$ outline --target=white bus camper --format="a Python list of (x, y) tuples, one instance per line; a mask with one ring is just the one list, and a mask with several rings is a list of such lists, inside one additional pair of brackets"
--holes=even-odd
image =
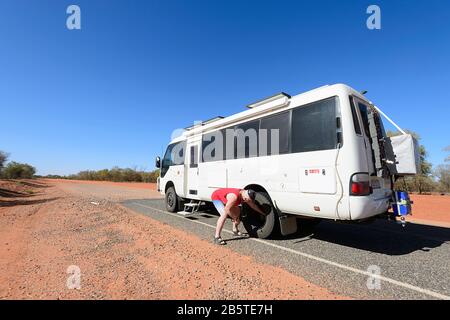
[(337, 84), (322, 87), (292, 97), (284, 93), (260, 101), (248, 106), (247, 110), (228, 117), (218, 117), (187, 128), (182, 135), (171, 141), (162, 160), (157, 156), (156, 165), (162, 171), (158, 180), (158, 190), (165, 195), (166, 207), (169, 212), (195, 212), (199, 205), (211, 201), (211, 195), (214, 190), (227, 187), (252, 189), (257, 192), (256, 202), (270, 213), (264, 218), (244, 205), (242, 209), (244, 226), (251, 235), (265, 238), (276, 232), (286, 235), (294, 232), (303, 225), (323, 219), (361, 221), (387, 212), (393, 200), (393, 181), (399, 176), (418, 173), (419, 167), (417, 143), (409, 134), (393, 142), (386, 136), (379, 110), (362, 94), (346, 85)]

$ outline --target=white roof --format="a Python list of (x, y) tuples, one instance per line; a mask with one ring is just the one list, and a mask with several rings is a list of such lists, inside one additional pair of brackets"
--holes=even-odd
[(364, 100), (368, 99), (352, 88), (344, 84), (335, 84), (333, 85), (327, 85), (299, 94), (290, 98), (286, 96), (275, 99), (269, 98), (267, 103), (260, 103), (255, 107), (215, 121), (201, 125), (195, 126), (189, 130), (185, 130), (182, 135), (172, 140), (171, 143), (184, 140), (188, 137), (194, 135), (204, 132), (210, 131), (214, 129), (232, 125), (232, 124), (280, 109), (288, 106), (293, 108), (302, 105), (306, 104), (340, 94), (338, 93), (352, 94), (357, 96)]

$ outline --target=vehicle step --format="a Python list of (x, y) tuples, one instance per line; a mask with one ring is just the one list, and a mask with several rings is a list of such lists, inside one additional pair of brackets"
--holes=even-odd
[(183, 205), (186, 207), (193, 207), (198, 206), (201, 204), (199, 203), (187, 203)]
[(188, 216), (200, 214), (200, 212), (196, 211), (190, 212), (192, 211), (186, 211), (182, 210), (184, 211), (178, 211), (177, 214), (179, 214), (183, 216)]

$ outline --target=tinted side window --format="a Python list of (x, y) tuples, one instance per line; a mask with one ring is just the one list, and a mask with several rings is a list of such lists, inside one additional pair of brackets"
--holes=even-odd
[(335, 149), (338, 141), (337, 135), (336, 114), (336, 98), (329, 99), (313, 103), (309, 105), (300, 107), (293, 109), (292, 116), (292, 152), (302, 152)]
[(224, 129), (223, 130), (222, 128), (221, 133), (223, 137), (223, 159), (226, 160), (231, 159), (235, 159), (236, 157), (236, 151), (235, 132), (234, 127), (229, 127)]
[(198, 167), (198, 146), (196, 145), (190, 147), (190, 164), (189, 162), (190, 168), (194, 168)]
[(164, 177), (170, 166), (175, 165), (180, 165), (184, 164), (184, 152), (186, 144), (185, 140), (184, 142), (173, 143), (168, 146), (162, 161), (161, 168), (161, 177)]
[(222, 160), (224, 159), (223, 146), (223, 140), (222, 131), (215, 131), (203, 135), (202, 140), (202, 153), (201, 158), (203, 162), (206, 162)]
[(363, 124), (364, 130), (366, 134), (367, 138), (368, 137), (372, 136), (370, 134), (368, 117), (368, 113), (367, 106), (361, 103), (358, 103), (358, 105), (360, 112)]
[(352, 97), (350, 95), (349, 100), (350, 98), (350, 103), (352, 115), (354, 125), (355, 133), (358, 134), (362, 134), (361, 129), (357, 115), (356, 108)]
[(245, 158), (254, 157), (258, 156), (258, 146), (259, 124), (259, 120), (244, 123), (235, 127), (235, 148), (236, 152), (235, 154), (236, 158)]
[[(289, 112), (283, 112), (283, 113), (267, 117), (261, 119), (260, 132), (260, 148), (259, 152), (260, 156), (276, 154), (284, 154), (289, 152), (289, 136), (290, 114)], [(273, 138), (277, 138), (276, 130), (278, 130), (278, 142), (271, 139)], [(264, 133), (263, 128), (267, 131)], [(278, 151), (276, 146), (278, 143)]]

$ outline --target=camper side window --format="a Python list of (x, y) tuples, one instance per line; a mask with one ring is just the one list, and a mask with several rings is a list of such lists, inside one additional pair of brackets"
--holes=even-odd
[(208, 162), (215, 161), (224, 160), (224, 156), (225, 150), (224, 151), (225, 140), (225, 136), (223, 130), (218, 130), (220, 131), (216, 131), (204, 134), (202, 137), (201, 154), (200, 158), (202, 162)]
[[(260, 129), (265, 129), (266, 133), (267, 141), (260, 141), (260, 145), (265, 143), (266, 150), (260, 150), (260, 156), (265, 156), (264, 151), (266, 151), (267, 155), (280, 154), (285, 154), (289, 152), (289, 138), (290, 116), (290, 112), (285, 112), (267, 117), (261, 119)], [(278, 147), (276, 141), (272, 141), (272, 137), (276, 138), (278, 136)], [(274, 130), (278, 130), (278, 134), (277, 136), (277, 132), (273, 132)], [(262, 139), (263, 135), (260, 135), (260, 139)]]
[(294, 109), (292, 113), (292, 153), (300, 152), (317, 151), (322, 150), (335, 149), (338, 144), (336, 118), (336, 98), (332, 98), (316, 102), (306, 106), (302, 106)]
[(257, 120), (237, 125), (235, 128), (235, 159), (254, 157), (258, 157), (258, 147), (259, 125), (259, 120)]

